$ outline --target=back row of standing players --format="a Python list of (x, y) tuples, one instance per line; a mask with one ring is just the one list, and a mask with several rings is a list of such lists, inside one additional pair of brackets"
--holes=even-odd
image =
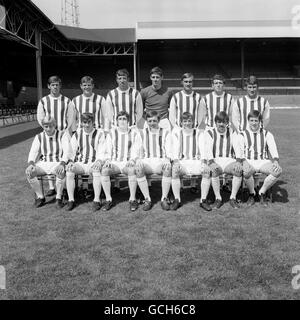
[(214, 117), (219, 111), (224, 111), (229, 115), (233, 128), (239, 132), (246, 129), (248, 113), (252, 110), (257, 110), (261, 113), (264, 127), (268, 125), (270, 117), (270, 109), (269, 102), (263, 97), (258, 95), (258, 82), (254, 76), (250, 76), (247, 83), (247, 94), (235, 101), (231, 94), (224, 91), (225, 80), (221, 75), (215, 75), (212, 80), (212, 92), (203, 97), (193, 90), (194, 75), (190, 73), (182, 74), (182, 82), (183, 90), (174, 94), (174, 92), (163, 85), (163, 71), (157, 66), (150, 71), (151, 85), (139, 91), (129, 86), (129, 72), (125, 69), (116, 71), (116, 80), (118, 87), (108, 92), (106, 99), (102, 96), (93, 92), (94, 86), (93, 79), (88, 76), (82, 77), (80, 85), (82, 93), (71, 100), (61, 94), (62, 83), (59, 77), (53, 76), (48, 79), (48, 86), (50, 94), (42, 98), (38, 105), (37, 112), (37, 119), (40, 124), (47, 113), (53, 115), (57, 122), (58, 131), (69, 129), (74, 132), (80, 124), (80, 115), (87, 112), (93, 113), (95, 117), (95, 128), (108, 132), (112, 125), (116, 125), (116, 116), (119, 111), (124, 110), (129, 114), (129, 126), (136, 125), (141, 129), (143, 126), (143, 115), (148, 111), (156, 111), (160, 117), (160, 126), (170, 130), (180, 125), (180, 118), (184, 112), (189, 112), (193, 115), (194, 127), (214, 127)]
[[(92, 125), (97, 129), (103, 129), (106, 134), (112, 128), (119, 127), (122, 115), (121, 111), (127, 111), (123, 115), (126, 119), (128, 127), (144, 129), (142, 136), (145, 148), (149, 147), (149, 134), (156, 126), (161, 128), (158, 134), (158, 147), (163, 147), (159, 139), (167, 140), (165, 132), (173, 132), (174, 147), (179, 146), (179, 156), (164, 156), (173, 161), (163, 163), (164, 168), (162, 182), (162, 209), (176, 209), (181, 205), (180, 194), (180, 174), (202, 174), (200, 206), (206, 210), (210, 211), (211, 207), (206, 200), (207, 194), (211, 183), (216, 197), (215, 207), (219, 208), (223, 204), (220, 193), (220, 185), (219, 176), (224, 172), (233, 174), (233, 184), (230, 203), (234, 208), (240, 207), (236, 200), (236, 194), (241, 182), (241, 176), (243, 172), (250, 191), (248, 202), (251, 206), (254, 202), (254, 188), (253, 173), (259, 171), (268, 175), (259, 193), (262, 204), (267, 190), (273, 184), (281, 173), (276, 145), (272, 134), (265, 130), (270, 118), (270, 107), (267, 100), (258, 95), (258, 81), (253, 75), (247, 79), (247, 94), (235, 101), (232, 96), (224, 91), (224, 80), (222, 76), (216, 74), (212, 80), (212, 92), (203, 97), (193, 90), (193, 76), (190, 72), (183, 74), (182, 79), (183, 90), (174, 94), (162, 85), (163, 75), (161, 68), (155, 67), (150, 72), (150, 78), (152, 85), (141, 90), (141, 92), (129, 87), (129, 72), (125, 69), (117, 70), (116, 77), (118, 87), (110, 91), (105, 99), (101, 96), (93, 93), (94, 84), (92, 78), (87, 76), (82, 78), (80, 86), (83, 93), (71, 100), (60, 94), (61, 80), (55, 76), (49, 78), (48, 87), (51, 93), (39, 101), (37, 116), (39, 123), (44, 127), (43, 120), (48, 116), (55, 118), (58, 132), (69, 131), (70, 135), (77, 130), (76, 136), (82, 125), (81, 121), (85, 119), (85, 124), (89, 123), (87, 114), (93, 114)], [(145, 173), (147, 165), (133, 159), (132, 165), (135, 169), (139, 186), (146, 200), (143, 209), (147, 210), (151, 208), (151, 199), (146, 184)], [(130, 179), (133, 174), (129, 175), (130, 198), (130, 210), (136, 210), (135, 192), (136, 186), (132, 188), (133, 183)], [(167, 199), (167, 192), (172, 184), (175, 201), (170, 205)], [(104, 208), (109, 209), (112, 204), (110, 193)], [(100, 206), (98, 199), (94, 199), (94, 208), (99, 210)], [(200, 161), (200, 154), (209, 155), (208, 159)], [(71, 194), (69, 209), (74, 207)], [(199, 163), (189, 163), (189, 160), (199, 160)], [(205, 126), (204, 134), (198, 129)], [(111, 169), (112, 165), (106, 163), (106, 167)], [(191, 155), (186, 151), (189, 147)], [(122, 173), (125, 168), (119, 168)], [(244, 161), (245, 156), (249, 161)], [(152, 158), (152, 163), (156, 161)], [(201, 148), (201, 139), (203, 144)]]

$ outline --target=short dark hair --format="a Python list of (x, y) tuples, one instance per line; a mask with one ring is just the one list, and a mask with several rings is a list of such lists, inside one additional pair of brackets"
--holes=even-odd
[(189, 112), (184, 112), (181, 116), (181, 123), (183, 120), (192, 119), (193, 121), (193, 115)]
[(119, 111), (117, 114), (117, 118), (116, 116), (117, 120), (120, 116), (124, 116), (125, 115), (127, 119), (128, 122), (129, 120), (129, 114), (124, 110)]
[(262, 117), (261, 113), (257, 110), (253, 110), (249, 112), (247, 118), (248, 122), (250, 118), (258, 118), (260, 122), (261, 120), (262, 122)]
[(160, 117), (157, 111), (153, 110), (146, 112), (146, 120), (149, 118), (155, 117), (155, 115), (158, 119), (159, 121), (160, 119)]
[(193, 77), (194, 79), (194, 75), (191, 73), (185, 73), (181, 76), (181, 80), (183, 80), (187, 78)]
[(48, 85), (50, 85), (52, 83), (57, 82), (61, 84), (62, 84), (61, 78), (59, 76), (55, 75), (51, 76), (48, 78)]
[(251, 75), (245, 80), (246, 85), (255, 85), (255, 83), (258, 87), (258, 79), (255, 77), (257, 76)]
[(94, 122), (94, 115), (91, 113), (83, 113), (81, 116), (81, 122), (90, 121)]
[(215, 74), (212, 78), (212, 85), (214, 81), (216, 80), (223, 81), (221, 82), (225, 83), (225, 80), (223, 76), (219, 74)]
[(222, 112), (219, 112), (216, 114), (214, 119), (215, 123), (218, 122), (222, 122), (227, 123), (229, 122), (229, 118), (228, 114), (224, 111), (220, 111)]
[(129, 78), (129, 73), (127, 69), (123, 68), (124, 69), (120, 69), (116, 71), (116, 77), (121, 76), (127, 76), (125, 77)]
[(83, 84), (85, 82), (91, 82), (93, 85), (94, 81), (93, 78), (89, 76), (85, 76), (81, 78), (80, 84)]
[(163, 72), (161, 68), (157, 66), (155, 67), (153, 67), (150, 71), (150, 76), (153, 74), (160, 74), (158, 75), (163, 76)]

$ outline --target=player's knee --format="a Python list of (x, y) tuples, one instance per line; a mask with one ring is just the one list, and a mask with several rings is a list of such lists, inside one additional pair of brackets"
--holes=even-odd
[(210, 172), (203, 172), (202, 175), (203, 178), (209, 179), (210, 177)]
[(37, 173), (35, 171), (31, 171), (29, 174), (26, 170), (25, 172), (25, 176), (26, 174), (27, 179), (32, 179), (36, 177), (37, 177)]
[(65, 171), (59, 174), (57, 174), (57, 178), (61, 179), (62, 181), (64, 179), (66, 175)]
[(172, 178), (178, 178), (180, 175), (180, 166), (176, 164), (172, 166), (172, 172), (171, 170), (172, 176)]
[(145, 176), (145, 172), (144, 172), (143, 168), (139, 167), (141, 166), (136, 166), (135, 169), (135, 171), (137, 178), (141, 178)]
[(218, 177), (222, 174), (222, 170), (220, 168), (216, 168), (216, 169), (211, 171), (212, 177)]
[(111, 174), (111, 170), (108, 168), (102, 168), (101, 173), (102, 176), (110, 176)]
[(171, 177), (172, 173), (172, 169), (170, 168), (166, 169), (163, 169), (162, 171), (162, 175), (165, 177)]
[(278, 167), (276, 171), (272, 168), (271, 173), (270, 171), (271, 175), (272, 175), (276, 178), (278, 178), (282, 173), (282, 168), (280, 167)]
[(72, 167), (67, 167), (66, 172), (68, 173), (69, 172), (73, 172), (74, 174), (74, 166)]
[(76, 178), (75, 177), (75, 173), (72, 171), (67, 171), (66, 173), (66, 177), (72, 179)]
[(254, 168), (250, 168), (248, 169), (243, 169), (243, 175), (245, 179), (249, 179), (250, 177), (254, 175), (255, 171)]
[(134, 167), (128, 167), (126, 171), (126, 173), (129, 177), (130, 176), (136, 175), (136, 172)]
[(100, 176), (101, 174), (99, 168), (98, 170), (92, 169), (91, 173), (93, 177), (96, 176)]
[(234, 171), (232, 172), (233, 176), (240, 177), (242, 176), (242, 171)]

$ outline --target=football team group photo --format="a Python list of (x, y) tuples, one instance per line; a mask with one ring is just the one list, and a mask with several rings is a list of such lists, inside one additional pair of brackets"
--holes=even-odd
[(150, 315), (150, 310), (163, 317), (170, 314), (161, 306), (172, 300), (178, 306), (190, 305), (196, 316), (201, 316), (201, 300), (298, 300), (300, 296), (299, 192), (300, 174), (300, 0), (246, 0), (176, 1), (120, 0), (107, 1), (85, 0), (0, 0), (0, 202), (0, 300), (104, 300), (99, 306), (99, 314), (133, 316), (131, 307), (146, 299), (144, 313), (137, 309), (136, 316)]

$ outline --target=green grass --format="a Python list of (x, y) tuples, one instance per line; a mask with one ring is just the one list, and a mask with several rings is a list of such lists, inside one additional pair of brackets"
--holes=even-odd
[(198, 197), (185, 190), (182, 196), (185, 204), (176, 212), (163, 212), (159, 205), (160, 189), (158, 184), (154, 185), (152, 192), (155, 203), (154, 207), (148, 214), (141, 209), (133, 213), (128, 211), (127, 203), (128, 193), (124, 191), (114, 195), (118, 203), (110, 212), (91, 213), (91, 203), (82, 203), (70, 213), (64, 210), (57, 211), (53, 202), (39, 209), (33, 208), (33, 194), (25, 179), (24, 172), (32, 139), (0, 149), (0, 265), (6, 266), (7, 290), (0, 290), (0, 299), (300, 299), (300, 292), (291, 287), (292, 267), (300, 263), (299, 220), (299, 183), (300, 173), (299, 110), (272, 110), (271, 129), (275, 136), (281, 158), (283, 173), (275, 189), (274, 203), (267, 208), (261, 208), (257, 203), (253, 208), (233, 211), (227, 202), (219, 211), (207, 213), (198, 207)]

